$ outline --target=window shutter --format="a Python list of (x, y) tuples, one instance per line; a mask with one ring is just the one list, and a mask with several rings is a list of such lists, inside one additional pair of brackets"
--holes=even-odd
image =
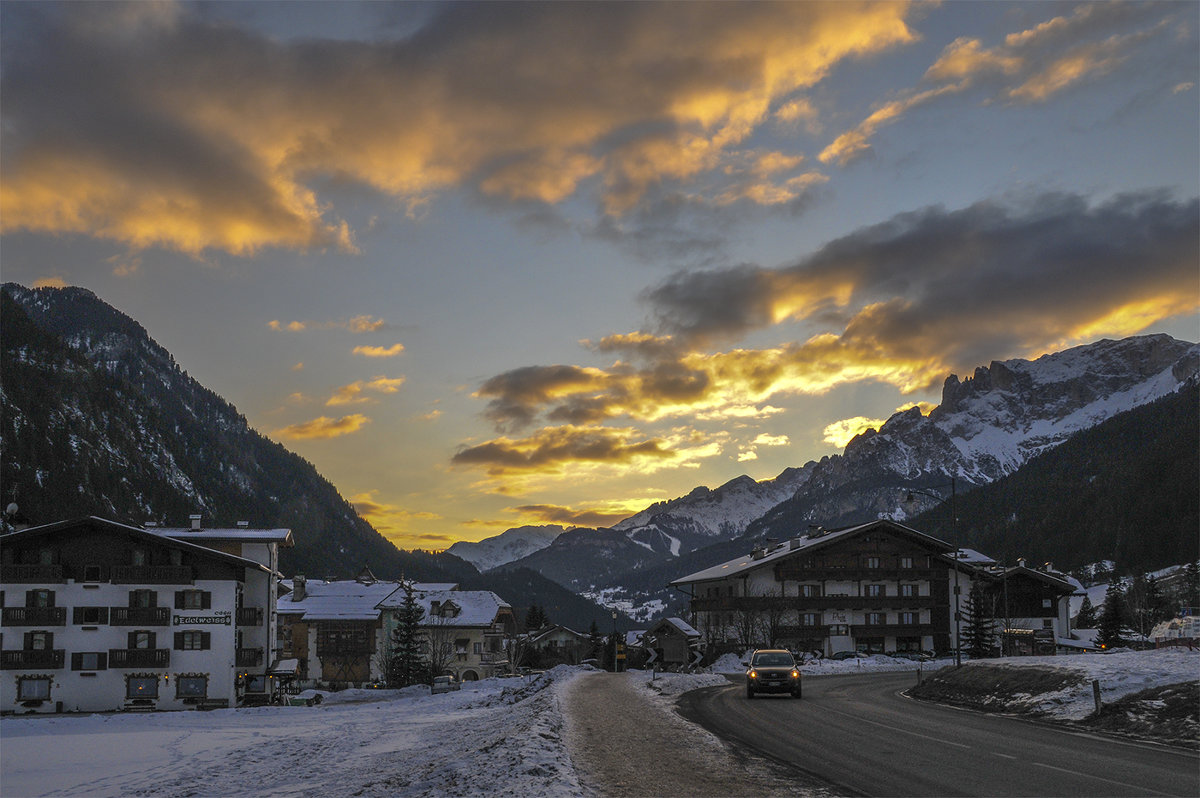
[(71, 670), (82, 670), (82, 653), (75, 652), (71, 654)]
[(100, 607), (98, 611), (98, 622), (101, 624), (108, 624), (109, 620), (109, 607)]
[(25, 607), (31, 607), (35, 606), (36, 597), (35, 597), (36, 591), (32, 590), (28, 590), (26, 593)]
[(84, 607), (74, 607), (72, 613), (72, 623), (75, 625), (80, 625), (84, 623)]
[(174, 641), (173, 646), (174, 650), (183, 650), (184, 642), (184, 632), (174, 632)]
[(133, 608), (137, 606), (138, 591), (130, 591), (129, 596), (129, 607)]
[(212, 597), (210, 591), (203, 591), (201, 594), (201, 605), (203, 609), (210, 609), (212, 604)]
[(24, 650), (32, 650), (33, 632), (24, 632)]
[(206, 631), (201, 633), (201, 646), (200, 646), (202, 650), (210, 650), (211, 646), (211, 633)]
[(46, 632), (45, 635), (46, 644), (45, 646), (46, 650), (50, 650), (54, 647), (53, 643), (54, 633), (52, 632)]
[(107, 652), (100, 652), (97, 656), (97, 670), (107, 670)]
[(184, 591), (175, 591), (174, 608), (177, 609), (185, 609), (185, 595)]
[(156, 648), (156, 638), (157, 632), (152, 631), (148, 633), (148, 648), (152, 649)]
[(46, 592), (47, 600), (46, 607), (55, 607), (55, 591), (51, 590)]

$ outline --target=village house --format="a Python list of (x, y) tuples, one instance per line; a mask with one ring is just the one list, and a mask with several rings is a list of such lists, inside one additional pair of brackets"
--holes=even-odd
[(1049, 653), (1054, 653), (1057, 638), (1070, 639), (1068, 600), (1077, 587), (1060, 574), (1026, 568), (1023, 563), (1003, 569), (991, 560), (954, 547), (938, 539), (887, 519), (837, 530), (814, 529), (810, 534), (785, 542), (756, 547), (750, 554), (677, 579), (671, 585), (688, 593), (695, 626), (707, 647), (771, 644), (828, 656), (848, 650), (869, 653), (953, 651), (963, 625), (954, 623), (955, 589), (959, 590), (960, 612), (975, 579), (1000, 602), (1007, 591), (1008, 611), (1007, 638), (1015, 650), (1029, 649), (1047, 651), (1033, 641), (1050, 639)]
[(593, 643), (590, 636), (562, 625), (553, 624), (528, 632), (527, 639), (528, 648), (540, 652), (542, 662), (550, 662), (572, 664), (579, 664), (582, 660), (592, 656)]
[[(397, 610), (403, 605), (406, 593), (400, 581), (378, 581), (367, 567), (353, 580), (314, 580), (298, 575), (291, 582), (292, 591), (279, 600), (279, 654), (281, 665), (295, 659), (294, 676), (296, 686), (333, 687), (358, 686), (385, 681)], [(426, 653), (438, 668), (466, 680), (485, 678), (508, 668), (503, 639), (513, 628), (511, 607), (491, 591), (460, 591), (454, 583), (411, 583), (416, 602), (425, 611), (421, 626), (426, 642)]]
[(641, 634), (640, 643), (644, 648), (654, 652), (654, 656), (650, 659), (650, 664), (660, 668), (680, 668), (698, 663), (698, 655), (702, 635), (682, 618), (670, 617), (660, 620)]
[(2, 712), (38, 712), (179, 709), (237, 705), (245, 699), (255, 679), (265, 683), (276, 583), (277, 548), (292, 543), (290, 530), (251, 530), (248, 525), (228, 530), (202, 530), (197, 516), (189, 529), (142, 528), (91, 516), (17, 530), (0, 536), (0, 605), (2, 609), (0, 708)]

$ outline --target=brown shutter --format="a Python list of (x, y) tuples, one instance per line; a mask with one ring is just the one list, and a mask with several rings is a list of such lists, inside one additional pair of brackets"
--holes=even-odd
[(202, 650), (210, 650), (211, 646), (211, 633), (206, 631), (201, 633), (201, 646), (200, 646)]
[(128, 643), (127, 648), (132, 649), (137, 647), (137, 632), (128, 632)]
[(174, 597), (174, 609), (185, 609), (185, 591), (175, 591)]
[(80, 625), (84, 623), (84, 607), (73, 607), (72, 616), (72, 623), (75, 625)]
[(82, 670), (82, 653), (75, 652), (71, 654), (71, 670)]
[(107, 652), (100, 652), (97, 656), (97, 670), (107, 670)]
[(203, 591), (201, 595), (201, 605), (203, 609), (210, 609), (212, 605), (212, 595), (210, 591)]
[(151, 631), (148, 637), (148, 648), (152, 649), (156, 648), (156, 640), (157, 632)]
[(184, 642), (184, 632), (174, 632), (174, 641), (173, 646), (174, 650), (183, 650)]

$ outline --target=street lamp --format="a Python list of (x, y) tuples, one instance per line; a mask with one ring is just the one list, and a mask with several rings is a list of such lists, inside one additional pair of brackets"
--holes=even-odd
[(617, 614), (618, 614), (616, 610), (612, 610), (611, 613), (613, 624), (613, 672), (615, 673), (619, 672), (619, 663), (617, 658), (618, 650), (618, 642), (616, 626)]
[[(956, 513), (956, 478), (952, 477), (950, 482), (939, 485), (930, 486), (934, 488), (943, 488), (947, 486), (951, 487), (951, 523), (955, 538), (954, 567), (954, 611), (955, 633), (955, 668), (961, 668), (961, 627), (959, 565), (961, 550), (958, 519)], [(940, 502), (945, 500), (943, 496), (916, 489), (909, 489), (905, 500), (905, 504), (912, 504), (915, 500), (915, 494), (920, 494), (935, 499)]]

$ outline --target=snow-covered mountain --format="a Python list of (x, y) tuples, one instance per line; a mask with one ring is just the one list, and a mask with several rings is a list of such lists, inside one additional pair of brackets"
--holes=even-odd
[(759, 482), (745, 475), (741, 475), (715, 489), (699, 486), (684, 497), (655, 504), (615, 525), (613, 529), (626, 533), (630, 540), (652, 551), (666, 552), (673, 556), (722, 540), (739, 536), (753, 520), (794, 494), (811, 474), (803, 469), (789, 468), (773, 479)]
[(547, 547), (560, 535), (565, 531), (563, 526), (556, 525), (524, 526), (507, 530), (500, 535), (474, 542), (460, 541), (450, 546), (447, 552), (469, 562), (482, 572), (522, 558)]

